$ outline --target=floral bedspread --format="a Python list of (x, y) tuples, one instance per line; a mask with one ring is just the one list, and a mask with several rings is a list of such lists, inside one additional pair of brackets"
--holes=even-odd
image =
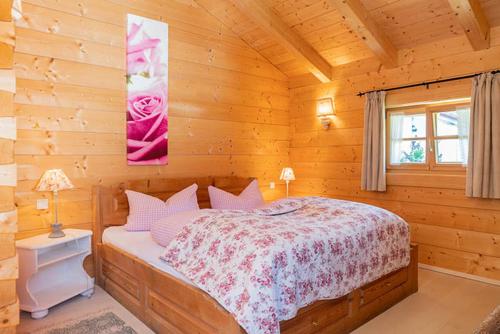
[(317, 300), (338, 298), (365, 284), (375, 280), (386, 274), (409, 264), (410, 257), (409, 226), (398, 216), (383, 209), (359, 203), (315, 197), (296, 199), (304, 205), (298, 210), (282, 215), (264, 216), (248, 211), (227, 211), (209, 210), (188, 226), (169, 244), (161, 258), (209, 294), (228, 310), (249, 334), (280, 333), (279, 321), (293, 318), (299, 309)]

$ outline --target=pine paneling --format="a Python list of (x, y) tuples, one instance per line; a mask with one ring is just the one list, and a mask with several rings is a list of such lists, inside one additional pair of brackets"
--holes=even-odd
[[(50, 210), (36, 210), (36, 198), (50, 198), (50, 194), (32, 192), (37, 180), (47, 168), (63, 168), (78, 189), (60, 193), (60, 219), (66, 227), (91, 228), (91, 186), (133, 179), (198, 176), (255, 176), (259, 178), (266, 197), (270, 199), (282, 195), (284, 186), (279, 185), (277, 190), (267, 189), (268, 181), (277, 180), (281, 168), (288, 163), (290, 138), (289, 117), (289, 93), (286, 77), (274, 66), (208, 13), (190, 2), (171, 0), (164, 1), (100, 0), (69, 1), (45, 0), (24, 0), (24, 18), (16, 23), (17, 37), (16, 53), (13, 58), (17, 82), (14, 110), (17, 120), (18, 135), (14, 154), (18, 167), (18, 184), (15, 197), (19, 219), (19, 238), (46, 232), (53, 220)], [(126, 167), (126, 137), (125, 34), (127, 12), (162, 20), (169, 24), (169, 165)], [(8, 149), (8, 144), (0, 142), (0, 149)]]
[(16, 138), (16, 121), (13, 111), (13, 96), (16, 91), (16, 81), (13, 63), (15, 40), (15, 30), (11, 15), (12, 0), (5, 0), (0, 2), (0, 333), (15, 333), (15, 329), (19, 322), (19, 306), (15, 286), (15, 282), (18, 277), (18, 260), (15, 247), (15, 234), (17, 230), (17, 216), (14, 203), (14, 189), (17, 184), (17, 169), (14, 160), (14, 142)]
[[(387, 175), (388, 188), (386, 193), (365, 192), (360, 190), (360, 174), (363, 138), (363, 115), (364, 99), (356, 96), (357, 92), (371, 89), (395, 86), (495, 69), (499, 67), (500, 51), (500, 26), (491, 30), (491, 49), (473, 52), (465, 36), (456, 37), (399, 51), (401, 67), (390, 69), (381, 69), (375, 59), (352, 63), (336, 68), (333, 83), (307, 85), (307, 78), (291, 79), (291, 91), (290, 112), (291, 140), (290, 155), (291, 165), (295, 168), (297, 179), (290, 188), (293, 195), (321, 195), (363, 202), (385, 208), (398, 214), (410, 223), (413, 241), (421, 245), (420, 262), (493, 279), (500, 280), (500, 201), (468, 198), (464, 195), (465, 177), (463, 172), (459, 173), (441, 172), (426, 176), (420, 171), (414, 172), (398, 171)], [(387, 105), (395, 106), (439, 100), (465, 98), (470, 96), (470, 79), (440, 84), (391, 92), (387, 96)], [(337, 112), (328, 131), (323, 130), (315, 114), (316, 99), (334, 97)]]
[(17, 230), (17, 210), (13, 210), (13, 211), (4, 212), (0, 213), (0, 233), (15, 233)]
[(11, 21), (5, 22), (0, 20), (0, 54), (2, 55), (0, 58), (0, 68), (7, 69), (12, 68), (13, 64), (13, 60), (15, 41), (14, 23)]
[[(368, 62), (375, 63), (375, 72), (381, 66), (380, 61), (373, 58), (374, 54), (356, 31), (346, 24), (339, 10), (328, 1), (294, 0), (262, 0), (279, 18), (308, 43), (326, 60), (334, 67), (334, 73), (338, 72), (338, 65), (352, 65), (353, 62), (364, 63)], [(367, 11), (363, 17), (369, 16), (397, 49), (408, 48), (433, 42), (440, 42), (448, 38), (464, 36), (464, 30), (447, 0), (359, 0)], [(244, 40), (289, 77), (293, 77), (293, 86), (300, 86), (306, 82), (317, 84), (318, 80), (311, 75), (305, 62), (296, 57), (274, 38), (256, 25), (250, 18), (249, 14), (237, 8), (231, 0), (199, 0), (204, 7), (222, 21)], [(491, 26), (497, 26), (500, 21), (500, 3), (496, 0), (480, 0), (481, 6)], [(427, 50), (429, 54), (437, 50)]]
[[(393, 172), (388, 175), (388, 191), (381, 194), (361, 191), (359, 185), (363, 138), (363, 99), (356, 96), (356, 92), (466, 74), (498, 68), (500, 56), (500, 35), (498, 2), (481, 0), (492, 27), (489, 49), (474, 52), (446, 0), (407, 1), (361, 0), (370, 15), (398, 48), (399, 68), (385, 69), (360, 39), (343, 23), (341, 14), (326, 2), (279, 0), (264, 0), (280, 18), (334, 66), (333, 82), (319, 85), (304, 65), (226, 0), (204, 2), (222, 23), (193, 1), (173, 0), (84, 0), (78, 1), (24, 0), (24, 17), (16, 23), (14, 39), (11, 23), (0, 24), (0, 52), (11, 52), (0, 63), (0, 128), (5, 135), (0, 141), (0, 175), (0, 180), (6, 180), (16, 174), (11, 165), (17, 163), (16, 211), (12, 183), (0, 188), (0, 233), (14, 233), (19, 216), (19, 238), (46, 232), (52, 220), (51, 211), (35, 209), (36, 199), (51, 195), (32, 192), (37, 180), (47, 168), (63, 168), (78, 188), (61, 193), (61, 219), (66, 226), (89, 228), (92, 217), (90, 191), (92, 184), (106, 184), (128, 179), (221, 175), (258, 176), (267, 199), (283, 195), (283, 185), (274, 190), (267, 189), (267, 182), (276, 180), (281, 168), (291, 162), (298, 179), (290, 185), (292, 193), (299, 195), (323, 195), (374, 204), (395, 212), (411, 223), (413, 240), (421, 245), (420, 262), (500, 280), (500, 202), (493, 200), (470, 199), (464, 196), (464, 173), (443, 173), (427, 175), (421, 173)], [(126, 167), (125, 111), (126, 107), (125, 64), (126, 12), (166, 21), (170, 25), (169, 112), (169, 166)], [(391, 106), (467, 97), (470, 93), (470, 80), (390, 92), (386, 103)], [(324, 131), (315, 113), (316, 99), (334, 96), (337, 112), (329, 131)], [(14, 145), (12, 125), (18, 127)], [(5, 0), (0, 7), (0, 20), (3, 14)], [(11, 53), (15, 41), (16, 53)]]

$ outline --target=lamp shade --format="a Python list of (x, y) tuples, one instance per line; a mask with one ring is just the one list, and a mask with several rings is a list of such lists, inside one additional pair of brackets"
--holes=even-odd
[(281, 173), (280, 180), (291, 181), (295, 180), (295, 177), (293, 169), (290, 167), (284, 167)]
[(321, 99), (317, 101), (317, 116), (320, 117), (324, 117), (331, 116), (335, 114), (335, 111), (333, 102), (331, 98), (324, 98), (326, 99)]
[(50, 191), (54, 192), (62, 190), (70, 189), (75, 188), (71, 182), (61, 169), (52, 169), (46, 171), (42, 176), (35, 188), (36, 191)]

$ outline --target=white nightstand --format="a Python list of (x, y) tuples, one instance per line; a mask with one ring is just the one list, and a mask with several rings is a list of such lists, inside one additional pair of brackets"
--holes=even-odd
[(83, 267), (84, 258), (91, 254), (91, 241), (92, 231), (75, 229), (65, 229), (65, 237), (53, 239), (48, 238), (48, 234), (39, 235), (34, 237), (16, 241), (16, 246), (19, 257), (19, 278), (17, 282), (17, 290), (20, 302), (20, 308), (31, 313), (32, 318), (37, 319), (47, 316), (49, 308), (79, 294), (90, 297), (94, 289), (94, 279), (88, 276)]

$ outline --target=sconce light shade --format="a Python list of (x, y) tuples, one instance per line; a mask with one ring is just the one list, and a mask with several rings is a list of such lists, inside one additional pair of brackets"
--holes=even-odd
[(335, 114), (335, 110), (333, 102), (334, 101), (330, 98), (325, 98), (317, 101), (317, 116), (321, 119), (321, 123), (325, 129), (328, 129), (330, 125), (331, 121), (330, 116), (336, 115)]
[(333, 102), (331, 98), (324, 98), (326, 99), (321, 99), (317, 101), (317, 116), (320, 117), (324, 117), (331, 116), (335, 114), (335, 111)]

